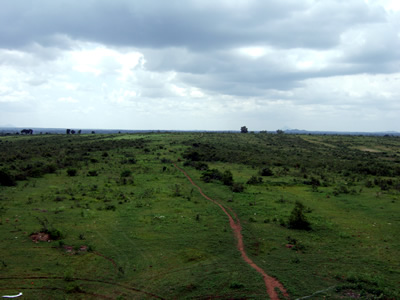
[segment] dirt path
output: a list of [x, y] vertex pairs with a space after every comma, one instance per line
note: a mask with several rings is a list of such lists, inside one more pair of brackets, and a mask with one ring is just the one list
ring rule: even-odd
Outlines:
[[[192, 185], [195, 186], [203, 197], [219, 206], [224, 213], [228, 216], [229, 220], [230, 226], [237, 241], [237, 247], [241, 254], [243, 260], [253, 268], [263, 277], [268, 295], [273, 300], [280, 300], [276, 289], [280, 290], [283, 295], [288, 299], [289, 295], [281, 283], [276, 279], [268, 275], [263, 269], [258, 266], [248, 257], [244, 248], [243, 235], [242, 237], [241, 231], [242, 229], [240, 221], [236, 214], [229, 208], [227, 209], [219, 202], [207, 196], [198, 185], [194, 183], [194, 182], [188, 174], [174, 163], [174, 166], [185, 175]], [[228, 211], [228, 210], [233, 214], [236, 220], [232, 216]]]

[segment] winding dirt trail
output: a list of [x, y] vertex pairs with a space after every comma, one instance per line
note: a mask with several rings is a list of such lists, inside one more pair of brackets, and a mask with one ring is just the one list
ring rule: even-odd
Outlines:
[[[242, 237], [241, 231], [242, 229], [240, 221], [235, 212], [229, 208], [227, 209], [219, 202], [207, 196], [202, 190], [191, 178], [183, 169], [179, 167], [174, 163], [175, 168], [176, 168], [184, 174], [193, 186], [197, 188], [201, 195], [206, 199], [212, 202], [220, 207], [222, 211], [226, 214], [229, 219], [230, 226], [237, 241], [237, 247], [241, 254], [243, 260], [253, 268], [263, 277], [268, 295], [273, 300], [280, 300], [276, 289], [280, 290], [283, 295], [289, 300], [289, 295], [283, 286], [278, 280], [273, 277], [269, 276], [265, 271], [254, 263], [248, 256], [244, 248], [243, 235]], [[235, 219], [231, 215], [232, 213], [234, 215]], [[228, 211], [229, 210], [231, 214]]]

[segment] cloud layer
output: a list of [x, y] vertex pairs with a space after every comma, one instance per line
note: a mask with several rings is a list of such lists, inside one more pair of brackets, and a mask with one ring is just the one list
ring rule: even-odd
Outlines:
[[141, 129], [204, 129], [211, 130], [238, 129], [245, 124], [252, 130], [274, 130], [284, 126], [317, 130], [379, 131], [384, 130], [400, 130], [396, 117], [400, 110], [400, 50], [400, 14], [394, 3], [389, 1], [340, 0], [218, 1], [162, 1], [150, 0], [143, 3], [125, 0], [103, 1], [40, 1], [40, 5], [26, 0], [5, 0], [0, 13], [0, 125], [11, 124], [24, 126]]

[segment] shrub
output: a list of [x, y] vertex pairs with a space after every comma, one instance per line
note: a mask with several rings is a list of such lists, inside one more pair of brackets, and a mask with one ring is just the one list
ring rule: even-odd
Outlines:
[[73, 277], [73, 276], [70, 271], [66, 271], [64, 274], [64, 280], [68, 282], [70, 282], [74, 280]]
[[45, 173], [49, 173], [51, 174], [56, 172], [57, 168], [58, 167], [54, 164], [48, 164], [44, 167], [44, 171]]
[[231, 186], [233, 185], [233, 176], [231, 172], [232, 171], [226, 170], [222, 175], [222, 176], [221, 180], [224, 185]]
[[260, 175], [263, 176], [272, 176], [274, 175], [271, 169], [267, 167], [263, 168], [260, 172]]
[[173, 191], [173, 195], [174, 197], [178, 197], [182, 196], [181, 191], [181, 186], [179, 184], [175, 184]]
[[133, 173], [129, 170], [123, 170], [120, 175], [122, 177], [128, 177]]
[[88, 176], [93, 176], [91, 177], [98, 176], [98, 172], [95, 170], [91, 170], [88, 172]]
[[289, 236], [287, 238], [288, 244], [292, 245], [291, 249], [295, 251], [303, 251], [305, 248], [305, 246], [299, 241], [295, 238], [293, 238]]
[[310, 224], [305, 215], [304, 214], [305, 207], [301, 202], [297, 201], [296, 202], [295, 206], [292, 211], [288, 221], [288, 227], [292, 229], [306, 230], [310, 230], [311, 228]]
[[195, 168], [197, 170], [202, 170], [200, 171], [208, 170], [209, 168], [209, 167], [206, 163], [202, 162], [194, 161], [186, 161], [184, 164], [184, 166], [191, 166]]
[[261, 177], [258, 177], [257, 179], [257, 177], [253, 175], [247, 182], [247, 184], [253, 185], [262, 183], [263, 181]]
[[0, 170], [0, 185], [7, 186], [15, 186], [16, 184], [15, 178], [6, 170]]
[[56, 196], [54, 199], [55, 202], [61, 202], [65, 200], [67, 198], [63, 196]]
[[230, 288], [233, 289], [240, 289], [244, 287], [244, 285], [240, 283], [236, 282], [233, 282], [230, 284]]
[[183, 158], [187, 159], [191, 161], [199, 161], [200, 159], [200, 154], [196, 151], [192, 151], [194, 150], [187, 152], [182, 155], [183, 157]]
[[304, 180], [304, 184], [308, 185], [317, 186], [315, 187], [321, 186], [321, 182], [316, 178], [315, 177], [311, 177], [309, 180], [305, 181]]
[[336, 197], [337, 196], [340, 194], [349, 194], [350, 192], [346, 185], [341, 184], [340, 185], [335, 187], [333, 191], [333, 193]]
[[67, 170], [67, 175], [72, 177], [77, 175], [77, 170], [73, 168], [71, 168]]
[[234, 192], [238, 193], [243, 192], [245, 188], [243, 184], [241, 183], [233, 183], [232, 187], [231, 185], [231, 190]]
[[115, 211], [116, 210], [116, 206], [114, 205], [106, 205], [105, 209], [108, 210]]
[[[84, 293], [84, 292], [81, 287], [80, 287], [77, 285], [70, 285], [72, 286], [68, 286], [66, 290], [67, 293]], [[68, 280], [65, 278], [63, 279], [66, 281], [71, 281], [73, 280]]]
[[54, 240], [58, 240], [64, 237], [64, 235], [60, 230], [53, 228], [50, 229], [46, 231], [48, 232], [45, 232], [49, 234], [51, 239]]
[[36, 167], [32, 168], [28, 170], [27, 171], [27, 176], [35, 178], [38, 178], [43, 176], [45, 172], [44, 171], [44, 170], [39, 167]]
[[130, 164], [136, 164], [136, 162], [137, 162], [135, 158], [129, 158], [128, 161], [127, 159], [125, 163]]
[[209, 169], [211, 170], [207, 170], [202, 174], [201, 179], [202, 180], [207, 183], [212, 181], [213, 180], [220, 180], [222, 179], [222, 175], [220, 171], [217, 169]]

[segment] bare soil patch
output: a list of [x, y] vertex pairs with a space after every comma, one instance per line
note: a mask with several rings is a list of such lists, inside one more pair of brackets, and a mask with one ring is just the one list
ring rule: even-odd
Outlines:
[[42, 232], [37, 232], [39, 233], [34, 233], [30, 235], [31, 240], [36, 243], [41, 242], [50, 242], [51, 240], [50, 235], [48, 233]]

